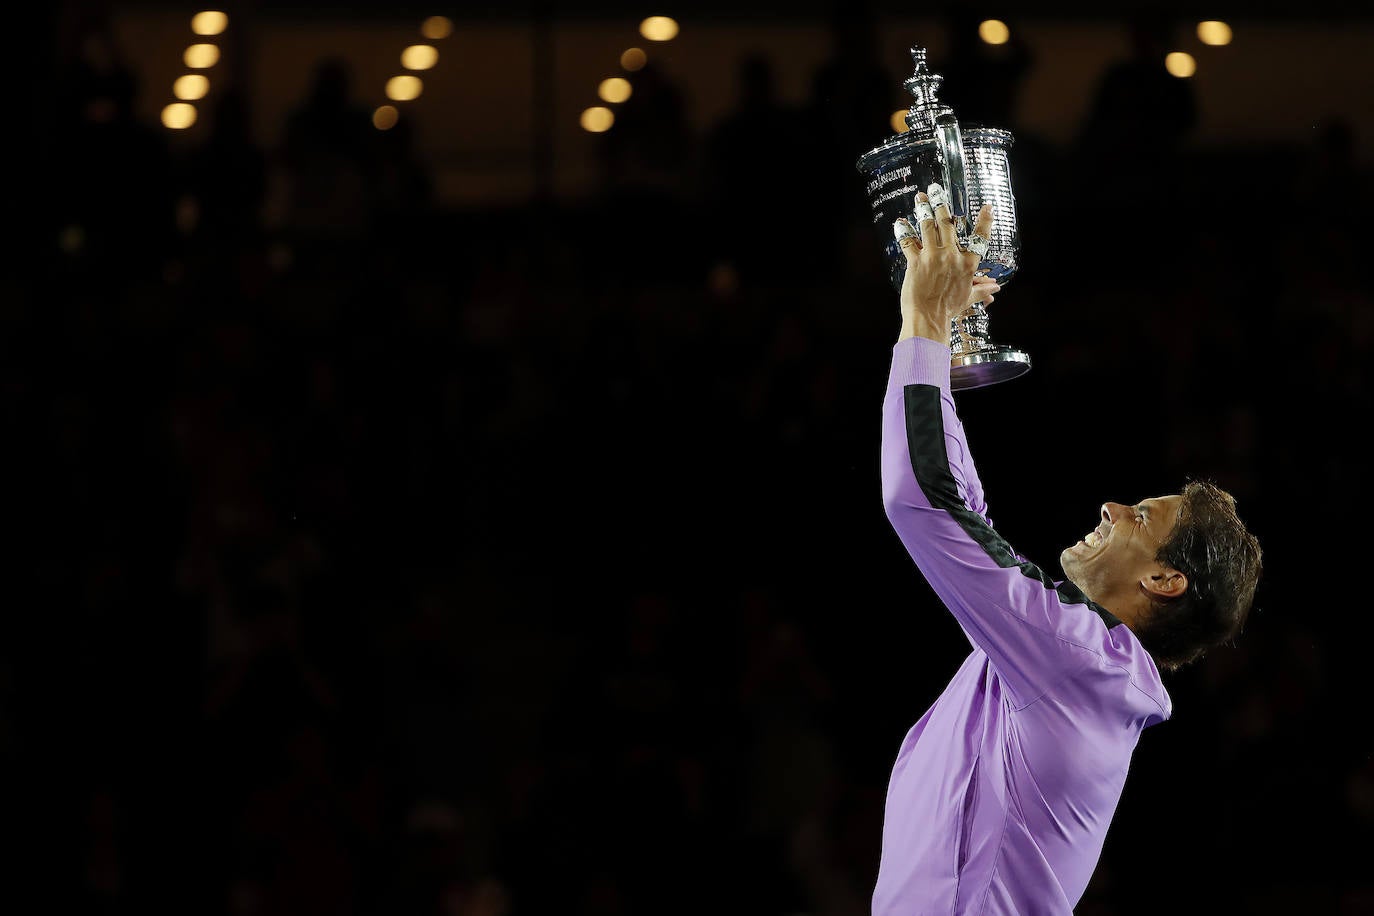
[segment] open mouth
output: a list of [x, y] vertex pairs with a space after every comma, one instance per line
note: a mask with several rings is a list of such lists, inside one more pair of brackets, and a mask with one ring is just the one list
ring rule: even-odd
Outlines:
[[1111, 524], [1104, 523], [1086, 535], [1083, 539], [1084, 543], [1091, 548], [1095, 548], [1101, 545], [1106, 539], [1112, 528]]

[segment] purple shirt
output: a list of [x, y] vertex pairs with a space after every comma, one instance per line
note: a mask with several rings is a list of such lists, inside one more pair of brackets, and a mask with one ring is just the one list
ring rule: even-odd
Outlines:
[[1132, 754], [1143, 728], [1169, 718], [1172, 705], [1154, 662], [1129, 629], [1067, 581], [1054, 580], [1014, 552], [988, 521], [983, 493], [950, 392], [950, 349], [926, 338], [910, 338], [896, 344], [884, 406], [882, 460], [883, 495], [889, 520], [929, 584], [957, 620], [974, 648], [942, 694], [909, 731], [896, 758], [886, 800], [880, 867], [872, 899], [873, 914], [1070, 914], [1089, 884], [1125, 782]]

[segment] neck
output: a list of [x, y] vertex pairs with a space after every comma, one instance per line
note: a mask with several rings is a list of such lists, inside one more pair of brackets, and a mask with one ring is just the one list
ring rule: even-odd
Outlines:
[[1118, 619], [1134, 632], [1137, 628], [1137, 624], [1145, 617], [1148, 610], [1148, 603], [1126, 600], [1119, 600], [1110, 603], [1100, 602], [1105, 607]]
[[1092, 601], [1109, 612], [1115, 617], [1134, 631], [1138, 622], [1143, 619], [1149, 609], [1149, 602], [1141, 595], [1111, 593], [1107, 594], [1091, 594], [1080, 585], [1080, 589]]

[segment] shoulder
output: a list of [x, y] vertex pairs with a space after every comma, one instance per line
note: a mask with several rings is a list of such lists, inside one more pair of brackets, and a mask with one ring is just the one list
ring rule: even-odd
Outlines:
[[1100, 699], [1115, 707], [1129, 710], [1132, 716], [1146, 720], [1147, 724], [1168, 719], [1172, 712], [1172, 703], [1153, 658], [1128, 627], [1106, 609], [1088, 599], [1071, 582], [1058, 581], [1054, 584], [1066, 611], [1059, 620], [1058, 638], [1079, 647], [1088, 660], [1068, 681], [1076, 682], [1100, 695]]
[[1104, 626], [1100, 639], [1092, 649], [1097, 662], [1084, 673], [1091, 672], [1092, 689], [1106, 697], [1112, 698], [1147, 726], [1170, 719], [1172, 712], [1172, 701], [1163, 683], [1160, 672], [1151, 655], [1126, 625], [1119, 622], [1113, 626]]

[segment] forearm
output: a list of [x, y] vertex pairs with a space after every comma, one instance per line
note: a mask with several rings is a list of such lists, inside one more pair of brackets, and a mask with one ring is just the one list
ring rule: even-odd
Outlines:
[[882, 471], [884, 495], [890, 507], [931, 508], [929, 497], [918, 483], [914, 463], [918, 455], [912, 453], [908, 439], [908, 404], [906, 394], [907, 386], [918, 385], [933, 390], [934, 404], [938, 404], [942, 415], [938, 423], [944, 433], [940, 438], [941, 462], [956, 479], [960, 478], [963, 455], [962, 430], [955, 411], [950, 386], [950, 354], [947, 347], [930, 338], [914, 339], [908, 337], [898, 342], [893, 349], [888, 385], [884, 401], [882, 439]]
[[948, 322], [935, 322], [922, 315], [912, 314], [904, 314], [899, 335], [898, 342], [914, 337], [920, 337], [932, 340], [947, 347], [951, 344], [951, 330]]
[[970, 453], [962, 424], [957, 415], [950, 382], [951, 352], [947, 344], [922, 334], [912, 334], [901, 339], [894, 347], [885, 406], [884, 451], [891, 455], [890, 463], [885, 465], [885, 493], [890, 485], [905, 490], [902, 481], [912, 482], [911, 456], [906, 449], [903, 388], [912, 383], [929, 385], [940, 390], [940, 402], [943, 415], [942, 424], [946, 434], [945, 449], [949, 472], [957, 483], [960, 500], [964, 506], [986, 518], [987, 511], [982, 484]]

